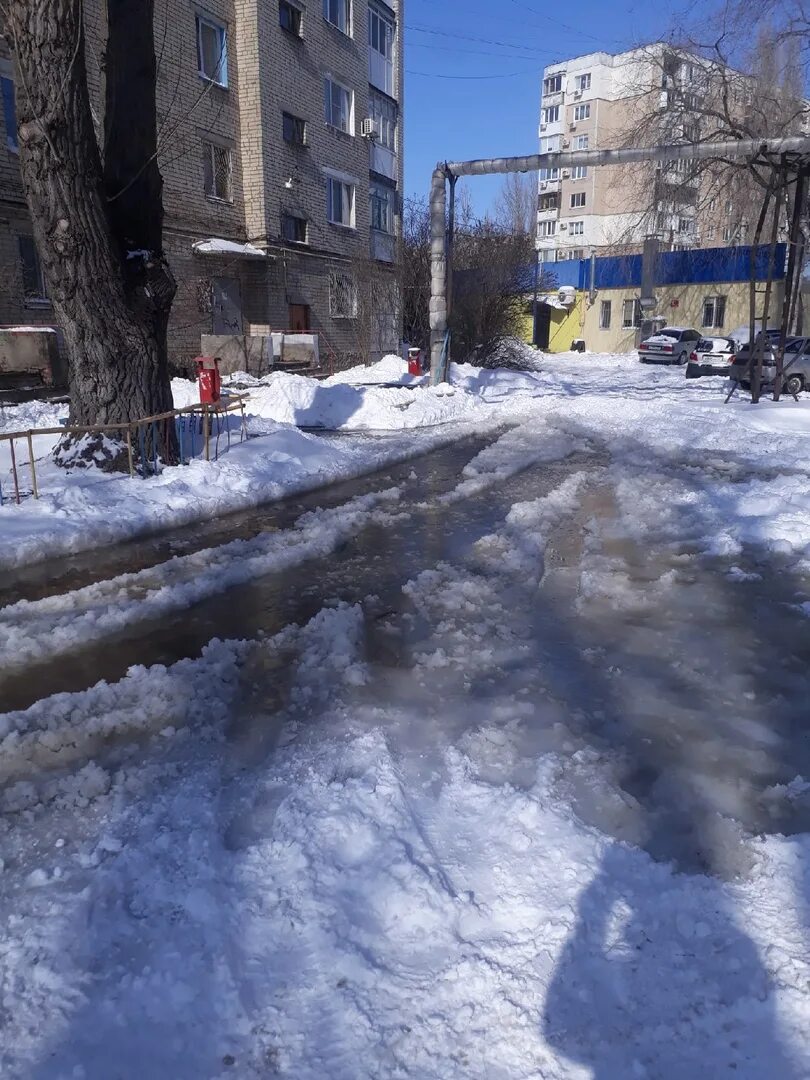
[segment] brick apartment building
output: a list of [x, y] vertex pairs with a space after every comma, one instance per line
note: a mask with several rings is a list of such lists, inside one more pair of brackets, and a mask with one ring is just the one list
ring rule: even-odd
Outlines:
[[[164, 246], [179, 285], [169, 330], [170, 359], [180, 367], [199, 352], [201, 334], [263, 335], [271, 331], [303, 331], [320, 334], [321, 354], [333, 352], [339, 360], [375, 357], [399, 347], [400, 317], [397, 262], [403, 176], [402, 90], [402, 0], [184, 0], [157, 0], [154, 31], [158, 68], [157, 96], [165, 211]], [[0, 152], [0, 325], [50, 325], [54, 317], [46, 294], [19, 177], [13, 58], [6, 51], [0, 60], [4, 128]], [[101, 113], [103, 89], [104, 0], [92, 0], [86, 5], [87, 63], [91, 94]], [[115, 124], [132, 122], [130, 117], [113, 117]]]

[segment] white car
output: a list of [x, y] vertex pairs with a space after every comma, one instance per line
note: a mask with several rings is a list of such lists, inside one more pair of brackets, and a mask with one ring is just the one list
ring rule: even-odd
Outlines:
[[639, 360], [643, 363], [660, 363], [686, 365], [691, 353], [702, 336], [698, 331], [691, 328], [666, 326], [650, 337], [642, 341], [638, 349]]
[[728, 337], [702, 337], [696, 344], [689, 356], [686, 372], [686, 378], [695, 378], [704, 375], [726, 375], [730, 366], [733, 362], [737, 349], [735, 341]]

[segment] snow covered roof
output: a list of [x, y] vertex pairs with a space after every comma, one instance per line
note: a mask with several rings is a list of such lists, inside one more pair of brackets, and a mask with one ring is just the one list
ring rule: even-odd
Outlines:
[[538, 296], [538, 303], [541, 303], [555, 309], [568, 311], [570, 310], [570, 306], [560, 302], [558, 293]]
[[211, 238], [195, 242], [192, 246], [194, 253], [200, 255], [230, 255], [251, 258], [273, 258], [265, 251], [250, 243], [240, 243], [220, 238]]

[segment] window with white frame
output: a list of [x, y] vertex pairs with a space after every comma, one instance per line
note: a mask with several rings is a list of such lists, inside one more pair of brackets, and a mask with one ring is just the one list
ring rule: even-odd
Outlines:
[[725, 321], [726, 305], [726, 296], [718, 296], [705, 297], [703, 304], [703, 312], [702, 327], [719, 329], [723, 327]]
[[335, 177], [327, 177], [327, 219], [330, 223], [346, 227], [353, 228], [355, 223], [355, 185]]
[[395, 95], [394, 76], [394, 46], [396, 30], [394, 20], [380, 8], [374, 5], [368, 6], [369, 69], [369, 83], [391, 96]]
[[584, 234], [584, 222], [580, 220], [575, 221], [570, 221], [568, 230], [569, 232], [569, 236], [580, 236]]
[[21, 235], [18, 238], [18, 249], [22, 274], [24, 303], [26, 307], [35, 307], [49, 305], [43, 271], [33, 237]]
[[541, 221], [538, 225], [538, 235], [541, 237], [553, 237], [556, 233], [556, 221], [552, 220], [548, 221]]
[[325, 19], [347, 35], [351, 35], [351, 0], [324, 0], [323, 9]]
[[577, 150], [587, 150], [589, 147], [589, 134], [576, 136], [574, 142], [574, 148]]
[[560, 106], [558, 105], [543, 108], [542, 113], [542, 123], [547, 124], [559, 122], [560, 116]]
[[381, 184], [373, 183], [370, 187], [370, 227], [377, 231], [389, 234], [393, 232], [393, 209], [392, 205], [394, 193], [390, 188]]
[[11, 64], [7, 61], [0, 60], [0, 91], [2, 92], [3, 108], [6, 132], [6, 145], [9, 150], [16, 153], [19, 149], [16, 104], [16, 93]]
[[329, 306], [330, 316], [335, 319], [348, 319], [357, 317], [358, 302], [356, 281], [348, 274], [331, 270], [329, 284]]
[[612, 313], [612, 302], [609, 300], [602, 300], [600, 304], [599, 329], [605, 330], [610, 329]]
[[584, 104], [581, 104], [574, 107], [574, 111], [573, 118], [576, 123], [590, 118], [591, 112], [591, 106], [589, 102]]
[[202, 145], [204, 192], [210, 198], [225, 201], [232, 201], [232, 152], [230, 148], [204, 139]]
[[559, 209], [559, 194], [556, 192], [549, 194], [541, 194], [539, 198], [538, 207], [539, 211], [543, 212]]
[[377, 126], [377, 145], [381, 146], [393, 153], [397, 153], [397, 108], [394, 103], [371, 91], [369, 100], [371, 115]]
[[325, 115], [326, 123], [337, 129], [351, 135], [353, 127], [353, 95], [352, 91], [329, 78], [325, 78]]
[[573, 192], [570, 197], [570, 208], [581, 208], [586, 206], [586, 192]]
[[562, 88], [562, 82], [563, 78], [562, 74], [556, 74], [546, 78], [543, 83], [543, 95], [546, 96], [561, 92]]
[[622, 323], [623, 329], [640, 328], [642, 319], [642, 311], [641, 304], [639, 299], [626, 299], [623, 302]]
[[227, 59], [227, 30], [224, 25], [199, 13], [196, 17], [198, 64], [198, 69], [200, 76], [222, 87], [228, 87]]
[[692, 219], [680, 217], [678, 221], [678, 232], [681, 234], [687, 234], [692, 232], [693, 230], [694, 223]]
[[575, 77], [575, 90], [580, 91], [584, 91], [590, 89], [591, 85], [591, 73], [587, 72]]
[[587, 178], [588, 172], [587, 166], [579, 165], [572, 168], [572, 179], [578, 180]]

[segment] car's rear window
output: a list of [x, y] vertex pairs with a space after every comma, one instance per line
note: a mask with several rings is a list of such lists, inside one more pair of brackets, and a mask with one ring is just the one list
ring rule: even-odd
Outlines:
[[678, 330], [672, 330], [665, 328], [656, 333], [654, 336], [661, 336], [671, 338], [675, 340], [680, 340], [682, 331]]
[[702, 338], [698, 340], [696, 347], [696, 351], [704, 351], [709, 352], [713, 351], [714, 345], [713, 341], [710, 339]]

